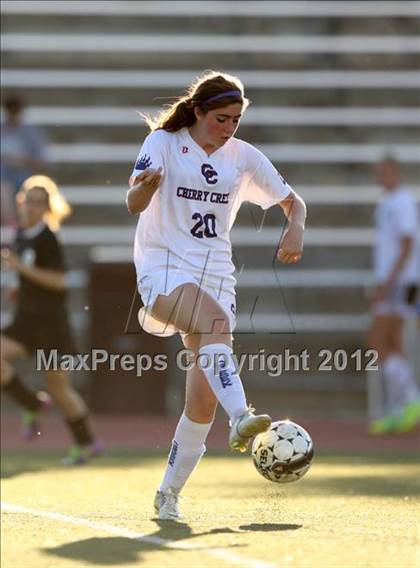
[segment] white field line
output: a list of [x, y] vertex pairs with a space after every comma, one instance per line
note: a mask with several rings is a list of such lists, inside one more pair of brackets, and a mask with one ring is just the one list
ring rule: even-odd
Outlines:
[[246, 35], [210, 34], [206, 35], [190, 34], [96, 34], [70, 33], [62, 34], [52, 33], [48, 34], [34, 33], [4, 33], [2, 37], [2, 47], [4, 52], [63, 53], [143, 53], [173, 53], [286, 53], [394, 53], [420, 53], [420, 37], [412, 35], [401, 36], [389, 35], [335, 35]]
[[[182, 89], [199, 75], [202, 71], [142, 70], [140, 74], [138, 70], [54, 69], [26, 68], [28, 69], [1, 69], [1, 80], [3, 87], [14, 88], [84, 88], [103, 87], [108, 89], [117, 85], [119, 90], [123, 88], [128, 89], [149, 88], [154, 90], [164, 88]], [[411, 89], [420, 87], [420, 74], [416, 71], [354, 71], [340, 70], [328, 71], [324, 70], [298, 71], [251, 71], [230, 69], [229, 72], [240, 77], [248, 89], [263, 89], [274, 88], [283, 89], [354, 89], [358, 88], [381, 89], [386, 88]]]
[[217, 557], [224, 561], [252, 568], [276, 568], [274, 564], [236, 554], [222, 548], [210, 550], [203, 549], [202, 545], [194, 545], [180, 541], [175, 542], [155, 536], [142, 534], [123, 527], [94, 522], [87, 519], [80, 518], [43, 510], [28, 508], [23, 506], [2, 502], [1, 505], [2, 512], [26, 514], [55, 521], [89, 528], [112, 534], [141, 542], [145, 542], [157, 545], [163, 548], [168, 548], [178, 550], [198, 550], [203, 554]]
[[237, 2], [237, 0], [211, 1], [204, 2], [200, 1], [182, 0], [141, 1], [125, 0], [114, 1], [92, 0], [57, 0], [53, 3], [49, 0], [39, 0], [35, 2], [31, 0], [2, 0], [2, 14], [27, 15], [73, 15], [96, 16], [115, 16], [119, 17], [132, 15], [161, 17], [176, 16], [195, 16], [218, 17], [222, 16], [267, 18], [279, 16], [286, 17], [378, 17], [382, 16], [395, 17], [417, 17], [420, 9], [418, 1], [379, 1], [373, 2], [359, 1], [321, 1], [317, 2], [300, 0], [276, 2], [266, 0]]

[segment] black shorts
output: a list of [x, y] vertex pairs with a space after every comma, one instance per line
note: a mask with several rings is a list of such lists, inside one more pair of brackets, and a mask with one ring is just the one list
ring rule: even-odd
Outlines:
[[59, 317], [52, 319], [43, 319], [40, 317], [26, 316], [22, 314], [17, 316], [11, 324], [3, 329], [2, 333], [8, 337], [22, 344], [30, 354], [34, 354], [38, 348], [47, 352], [51, 350], [57, 350], [59, 354], [76, 354], [77, 350], [67, 318]]

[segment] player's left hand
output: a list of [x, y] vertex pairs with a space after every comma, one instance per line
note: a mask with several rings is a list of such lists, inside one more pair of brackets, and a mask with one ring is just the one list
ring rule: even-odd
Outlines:
[[392, 287], [391, 283], [386, 282], [377, 286], [376, 287], [371, 298], [371, 303], [374, 304], [381, 302], [388, 296], [390, 292]]
[[284, 234], [280, 242], [280, 246], [277, 255], [278, 260], [284, 263], [296, 263], [300, 261], [303, 253], [303, 228], [297, 225], [290, 225]]
[[20, 261], [18, 256], [9, 249], [5, 248], [1, 250], [1, 257], [2, 267], [5, 267], [7, 269], [17, 271], [20, 265]]

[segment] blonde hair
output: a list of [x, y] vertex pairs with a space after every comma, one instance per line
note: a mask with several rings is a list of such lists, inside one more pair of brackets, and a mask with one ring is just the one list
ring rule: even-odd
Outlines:
[[20, 196], [24, 197], [29, 190], [36, 189], [40, 189], [44, 191], [47, 197], [48, 209], [43, 218], [51, 230], [56, 231], [59, 229], [62, 223], [71, 213], [72, 209], [64, 197], [60, 192], [55, 182], [47, 176], [43, 175], [33, 175], [24, 181], [19, 191], [17, 198], [19, 202]]
[[[229, 74], [215, 71], [208, 71], [196, 79], [187, 89], [186, 94], [180, 97], [166, 108], [165, 108], [154, 118], [148, 115], [141, 113], [140, 114], [147, 124], [151, 131], [162, 129], [171, 132], [175, 132], [184, 127], [192, 126], [196, 120], [194, 108], [199, 107], [204, 113], [217, 108], [221, 108], [234, 103], [241, 103], [244, 111], [250, 102], [244, 95], [244, 87], [239, 78]], [[220, 96], [226, 94], [226, 96]]]

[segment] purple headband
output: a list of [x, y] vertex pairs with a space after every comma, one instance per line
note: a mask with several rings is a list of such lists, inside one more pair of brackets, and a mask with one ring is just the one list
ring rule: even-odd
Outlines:
[[222, 98], [231, 96], [232, 97], [234, 96], [243, 98], [242, 97], [242, 95], [241, 91], [237, 90], [231, 90], [211, 97], [202, 103], [204, 105], [214, 101]]

